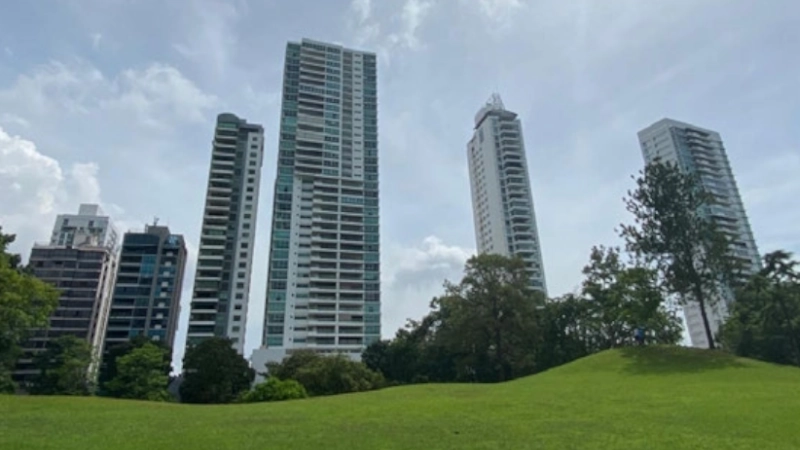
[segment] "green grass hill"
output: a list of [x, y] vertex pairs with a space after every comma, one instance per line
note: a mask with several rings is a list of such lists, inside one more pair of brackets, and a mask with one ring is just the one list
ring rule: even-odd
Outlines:
[[531, 377], [497, 385], [433, 384], [393, 388], [380, 391], [279, 403], [209, 406], [152, 403], [92, 398], [0, 396], [0, 449], [229, 449], [369, 449], [757, 449], [761, 450], [800, 449], [800, 370], [732, 357], [725, 354], [686, 348], [653, 348], [607, 351]]

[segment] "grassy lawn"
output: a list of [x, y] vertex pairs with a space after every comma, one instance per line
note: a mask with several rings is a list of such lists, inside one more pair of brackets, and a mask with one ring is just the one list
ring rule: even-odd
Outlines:
[[498, 385], [434, 384], [395, 388], [374, 392], [269, 404], [202, 406], [150, 403], [90, 398], [0, 396], [0, 449], [260, 449], [724, 449], [800, 449], [800, 371], [711, 352], [676, 348], [648, 348], [611, 351], [595, 355], [538, 375]]

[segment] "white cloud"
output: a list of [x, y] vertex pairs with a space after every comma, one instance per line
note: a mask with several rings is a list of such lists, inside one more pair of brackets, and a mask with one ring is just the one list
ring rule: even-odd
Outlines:
[[92, 46], [93, 50], [98, 50], [103, 36], [99, 33], [94, 33], [90, 35], [90, 38], [92, 42]]
[[202, 65], [205, 70], [211, 69], [216, 76], [224, 76], [231, 64], [231, 60], [238, 41], [235, 25], [242, 16], [246, 6], [240, 2], [229, 2], [221, 0], [191, 0], [183, 8], [185, 23], [184, 37], [180, 41], [172, 44], [172, 48], [189, 60]]
[[413, 246], [404, 246], [390, 243], [382, 248], [382, 324], [384, 338], [392, 337], [397, 329], [403, 326], [408, 318], [419, 319], [429, 311], [429, 302], [435, 296], [442, 294], [445, 279], [456, 282], [460, 281], [466, 260], [473, 254], [474, 250], [446, 244], [437, 236], [428, 236], [420, 243]]
[[358, 18], [358, 23], [363, 23], [369, 19], [371, 14], [371, 0], [353, 0], [351, 4], [351, 8], [356, 14]]
[[5, 112], [0, 115], [0, 125], [4, 124], [9, 124], [16, 125], [27, 128], [30, 127], [30, 122], [26, 119], [20, 116]]
[[190, 80], [174, 67], [157, 63], [151, 65], [142, 71], [130, 69], [123, 72], [113, 84], [114, 96], [104, 104], [109, 107], [126, 109], [135, 113], [143, 123], [156, 127], [160, 125], [160, 113], [165, 113], [186, 122], [202, 122], [207, 111], [218, 102], [214, 96], [205, 94]]
[[[505, 21], [512, 17], [523, 5], [521, 0], [478, 0], [478, 4], [481, 11], [488, 18], [495, 21]], [[474, 0], [467, 0], [471, 3], [474, 3]]]
[[48, 240], [56, 214], [77, 209], [78, 203], [100, 203], [100, 190], [97, 176], [98, 167], [92, 163], [75, 163], [65, 173], [58, 161], [39, 152], [34, 143], [18, 136], [11, 136], [0, 128], [0, 192], [4, 192], [0, 199], [0, 223], [4, 228], [4, 232], [17, 234], [18, 238], [14, 245], [14, 251], [27, 255], [33, 242]]
[[389, 36], [389, 41], [393, 43], [398, 42], [410, 49], [415, 49], [421, 46], [417, 35], [418, 31], [427, 16], [432, 5], [431, 1], [421, 0], [406, 0], [401, 13], [401, 27], [400, 32]]
[[108, 78], [99, 70], [84, 60], [74, 60], [68, 63], [55, 61], [39, 66], [30, 74], [20, 75], [11, 87], [0, 92], [0, 101], [7, 107], [37, 115], [86, 114], [93, 112], [106, 112], [121, 111], [134, 114], [141, 124], [153, 127], [161, 127], [172, 121], [201, 122], [209, 110], [217, 104], [216, 97], [205, 93], [177, 69], [165, 64], [153, 63], [144, 69], [127, 69], [114, 78]]
[[14, 53], [11, 48], [7, 47], [4, 47], [4, 51], [8, 57], [10, 57], [14, 56]]

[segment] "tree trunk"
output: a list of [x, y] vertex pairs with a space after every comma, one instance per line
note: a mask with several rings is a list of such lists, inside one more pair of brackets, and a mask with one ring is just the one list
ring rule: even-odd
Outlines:
[[696, 287], [694, 288], [696, 300], [700, 305], [701, 315], [708, 343], [708, 349], [715, 349], [715, 344], [713, 335], [711, 331], [706, 310], [706, 304], [703, 292], [701, 287]]

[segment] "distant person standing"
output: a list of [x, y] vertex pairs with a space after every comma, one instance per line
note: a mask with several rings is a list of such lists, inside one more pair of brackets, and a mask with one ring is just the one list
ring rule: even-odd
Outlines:
[[634, 331], [634, 337], [636, 342], [639, 346], [643, 346], [644, 344], [645, 336], [644, 329], [641, 327], [637, 327]]

